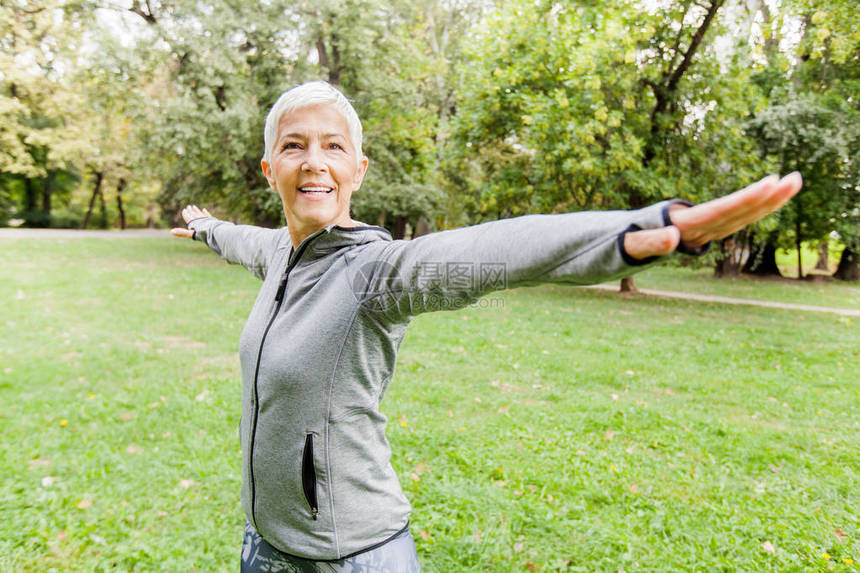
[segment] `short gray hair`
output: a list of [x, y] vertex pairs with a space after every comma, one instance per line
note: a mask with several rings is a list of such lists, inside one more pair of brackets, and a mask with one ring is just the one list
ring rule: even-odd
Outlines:
[[321, 81], [311, 81], [300, 85], [284, 92], [272, 107], [267, 116], [264, 131], [264, 143], [265, 147], [263, 160], [270, 164], [273, 147], [277, 144], [279, 122], [282, 115], [301, 108], [324, 104], [333, 105], [346, 121], [352, 145], [357, 155], [357, 163], [362, 160], [362, 126], [356, 111], [342, 92], [327, 82]]

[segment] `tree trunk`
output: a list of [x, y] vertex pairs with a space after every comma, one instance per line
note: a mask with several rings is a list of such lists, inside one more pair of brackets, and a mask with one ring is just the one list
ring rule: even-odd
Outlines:
[[797, 268], [798, 280], [803, 279], [802, 256], [802, 250], [800, 230], [800, 223], [798, 218], [796, 222], [796, 232], [795, 236], [796, 238], [797, 260]]
[[139, 16], [150, 25], [156, 25], [158, 22], [156, 15], [153, 11], [148, 0], [141, 2], [140, 0], [136, 0], [132, 2], [132, 6], [127, 10]]
[[714, 277], [719, 278], [738, 276], [740, 273], [740, 267], [731, 257], [727, 256], [720, 259], [715, 263], [714, 270]]
[[860, 281], [860, 257], [856, 251], [846, 247], [843, 251], [836, 271], [832, 276], [839, 280], [856, 282]]
[[31, 178], [24, 178], [25, 193], [24, 202], [25, 211], [31, 212], [36, 210], [37, 200], [37, 191]]
[[746, 11], [742, 20], [739, 24], [739, 37], [743, 42], [748, 43], [752, 34], [753, 25], [763, 4], [763, 0], [748, 0], [744, 3], [745, 5]]
[[117, 206], [119, 214], [120, 220], [120, 229], [125, 230], [126, 228], [126, 215], [123, 204], [122, 197], [122, 193], [126, 185], [126, 181], [125, 178], [120, 178], [117, 185]]
[[332, 49], [331, 66], [329, 70], [329, 83], [336, 85], [340, 85], [341, 74], [342, 72], [341, 60], [338, 45], [338, 37], [332, 34], [330, 43]]
[[49, 226], [49, 222], [44, 216], [42, 211], [38, 208], [41, 192], [38, 184], [40, 181], [44, 187], [44, 180], [38, 179], [24, 178], [24, 210], [22, 214], [24, 221], [23, 225], [26, 227], [36, 228]]
[[751, 249], [750, 255], [742, 270], [743, 273], [759, 276], [782, 276], [776, 263], [776, 246], [767, 240], [764, 244], [755, 245]]
[[741, 270], [741, 261], [742, 251], [740, 254], [736, 247], [736, 243], [733, 237], [728, 237], [719, 241], [719, 245], [721, 256], [714, 265], [714, 276], [718, 278], [736, 276], [740, 274]]
[[53, 170], [49, 170], [45, 179], [42, 191], [42, 210], [45, 215], [46, 220], [50, 221], [50, 215], [52, 208], [52, 195], [55, 172]]
[[[765, 34], [764, 49], [769, 65], [773, 65], [776, 57], [779, 53], [779, 44], [778, 35], [774, 33]], [[764, 25], [767, 26], [771, 25], [773, 18], [767, 3], [765, 2], [760, 2], [759, 7]]]
[[[327, 45], [321, 30], [316, 40], [316, 47], [319, 64], [327, 73], [327, 82], [336, 86], [340, 84], [341, 71], [340, 55], [337, 44], [338, 42], [337, 36], [331, 35], [328, 39], [328, 46]], [[327, 47], [331, 46], [331, 53], [330, 55]]]
[[394, 239], [403, 239], [405, 236], [407, 222], [407, 218], [404, 216], [397, 216], [395, 219], [395, 223], [392, 235]]
[[630, 294], [638, 292], [638, 290], [634, 284], [634, 281], [632, 276], [628, 277], [621, 278], [620, 288], [619, 292], [623, 294], [629, 293]]
[[818, 251], [818, 258], [815, 267], [816, 270], [820, 270], [829, 271], [829, 248], [828, 241], [824, 240], [819, 244]]
[[100, 217], [99, 224], [100, 228], [104, 229], [108, 229], [108, 219], [106, 203], [104, 193], [101, 189], [99, 193], [100, 211]]
[[427, 221], [424, 217], [420, 217], [417, 222], [413, 230], [412, 237], [413, 239], [418, 237], [429, 233], [430, 229], [429, 225]]
[[328, 70], [330, 65], [327, 51], [325, 41], [320, 30], [319, 35], [316, 39], [316, 43], [317, 57], [319, 65], [322, 69]]
[[96, 199], [101, 193], [101, 189], [104, 173], [99, 171], [93, 173], [95, 177], [92, 194], [90, 199], [87, 213], [82, 224], [82, 229], [87, 229], [94, 207]]

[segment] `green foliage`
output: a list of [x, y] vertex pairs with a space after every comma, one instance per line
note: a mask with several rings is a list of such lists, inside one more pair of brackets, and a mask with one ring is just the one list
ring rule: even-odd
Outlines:
[[[796, 0], [785, 3], [775, 15], [762, 8], [766, 66], [759, 66], [754, 77], [770, 99], [769, 105], [759, 111], [746, 127], [767, 162], [783, 172], [799, 170], [804, 178], [804, 189], [772, 220], [767, 233], [763, 235], [770, 244], [796, 245], [805, 240], [821, 240], [835, 230], [852, 250], [860, 247], [857, 227], [860, 220], [860, 171], [856, 166], [860, 152], [860, 132], [857, 128], [860, 110], [856, 95], [860, 86], [860, 19], [852, 2], [822, 2], [818, 0]], [[785, 21], [797, 27], [793, 33], [785, 35]]]
[[[102, 205], [108, 225], [117, 222], [122, 198], [130, 222], [174, 218], [182, 203], [204, 203], [226, 217], [270, 225], [282, 223], [281, 206], [260, 172], [264, 114], [282, 91], [304, 81], [323, 78], [343, 88], [363, 119], [370, 172], [354, 206], [356, 217], [400, 227], [424, 217], [439, 228], [524, 213], [599, 208], [627, 208], [678, 195], [698, 202], [737, 189], [771, 171], [800, 167], [808, 185], [790, 212], [757, 225], [754, 236], [781, 243], [838, 231], [850, 244], [856, 243], [859, 138], [847, 132], [858, 111], [858, 16], [852, 2], [814, 0], [726, 3], [721, 0], [605, 3], [516, 0], [495, 3], [478, 0], [300, 0], [248, 4], [186, 0], [108, 5], [95, 0], [32, 3], [21, 0], [0, 6], [0, 220], [25, 213], [31, 225], [49, 221], [50, 208], [62, 210], [62, 221], [83, 219], [91, 204]], [[803, 151], [806, 144], [850, 162], [838, 168], [810, 160]], [[776, 131], [796, 139], [789, 158], [773, 152]], [[818, 125], [812, 135], [795, 132], [801, 116]], [[791, 106], [806, 106], [807, 112], [790, 112]]]
[[846, 157], [846, 163], [832, 168], [827, 174], [836, 184], [829, 189], [833, 196], [828, 205], [834, 208], [822, 211], [821, 216], [828, 217], [831, 229], [836, 231], [851, 250], [860, 252], [860, 127], [860, 100], [857, 96], [860, 91], [860, 16], [854, 3], [842, 1], [797, 0], [798, 9], [803, 11], [807, 30], [799, 49], [803, 64], [797, 69], [798, 83], [814, 94], [824, 106], [838, 116], [833, 120], [841, 122], [846, 140], [834, 142], [830, 146], [840, 146], [840, 150]]
[[860, 153], [854, 153], [850, 160], [850, 164], [847, 170], [846, 187], [842, 190], [845, 194], [845, 210], [835, 215], [831, 221], [835, 230], [850, 249], [856, 253], [860, 253]]
[[829, 67], [833, 65], [857, 65], [860, 45], [860, 16], [855, 3], [850, 0], [792, 0], [786, 3], [803, 18], [803, 23], [807, 30], [798, 48], [798, 52], [802, 57], [811, 59], [822, 67]]
[[771, 156], [778, 165], [781, 172], [800, 171], [804, 178], [804, 189], [778, 214], [782, 238], [795, 242], [824, 239], [834, 228], [833, 221], [857, 206], [857, 194], [850, 191], [858, 185], [856, 179], [851, 181], [852, 150], [857, 150], [860, 133], [857, 128], [859, 116], [845, 105], [833, 109], [822, 104], [822, 98], [810, 94], [798, 96], [792, 93], [782, 94], [775, 92], [774, 103], [758, 113], [749, 125], [751, 133], [761, 147], [763, 154]]
[[[4, 72], [0, 86], [0, 98], [15, 105], [0, 104], [0, 132], [6, 154], [0, 162], [0, 193], [6, 196], [4, 218], [13, 213], [31, 226], [70, 225], [83, 219], [89, 200], [77, 201], [78, 192], [94, 172], [103, 174], [102, 197], [116, 198], [117, 188], [126, 187], [126, 192], [147, 202], [149, 195], [144, 173], [133, 167], [132, 121], [146, 118], [140, 107], [140, 63], [111, 30], [104, 28], [88, 3], [55, 1], [35, 4], [23, 2], [4, 4], [0, 11], [0, 24], [4, 31]], [[140, 219], [147, 206], [137, 209], [138, 202], [127, 198], [128, 218]], [[62, 211], [59, 217], [52, 217], [52, 208]]]
[[135, 50], [148, 72], [146, 106], [141, 112], [147, 120], [137, 122], [136, 140], [141, 147], [139, 154], [147, 171], [162, 184], [159, 202], [171, 217], [183, 203], [217, 204], [234, 216], [256, 217], [260, 222], [276, 223], [280, 220], [277, 198], [270, 191], [260, 170], [259, 162], [262, 155], [262, 135], [265, 112], [280, 92], [278, 82], [284, 80], [285, 62], [281, 54], [289, 48], [289, 29], [279, 31], [281, 2], [257, 6], [221, 3], [206, 5], [194, 2], [182, 2], [153, 13], [153, 19], [140, 34]]
[[676, 195], [703, 200], [741, 185], [756, 168], [740, 122], [760, 100], [748, 84], [748, 76], [738, 65], [725, 75], [715, 51], [706, 43], [693, 56], [687, 68], [680, 69], [683, 54], [699, 27], [707, 40], [715, 33], [704, 29], [704, 15], [688, 4], [674, 3], [652, 12], [633, 2], [604, 6], [550, 3], [514, 2], [484, 23], [470, 49], [457, 117], [458, 143], [463, 148], [462, 166], [474, 165], [480, 172], [471, 180], [476, 212], [506, 215], [537, 211], [632, 207]]
[[[435, 138], [439, 124], [439, 111], [434, 104], [434, 89], [439, 78], [434, 75], [434, 58], [426, 50], [431, 29], [426, 25], [428, 3], [386, 2], [343, 2], [343, 9], [324, 12], [314, 21], [323, 24], [316, 33], [317, 41], [327, 46], [338, 46], [328, 57], [328, 80], [338, 80], [345, 93], [354, 94], [354, 104], [363, 122], [365, 138], [365, 153], [371, 160], [369, 171], [361, 192], [355, 199], [354, 211], [358, 217], [390, 226], [399, 218], [415, 224], [421, 216], [432, 220], [442, 212], [443, 203], [434, 169], [436, 161]], [[361, 34], [354, 33], [356, 29], [364, 30]]]
[[72, 162], [76, 156], [79, 133], [68, 126], [69, 118], [74, 117], [80, 98], [68, 85], [63, 57], [78, 36], [82, 12], [73, 6], [64, 7], [62, 2], [54, 1], [37, 6], [14, 2], [0, 5], [0, 131], [0, 219], [5, 219], [14, 214], [31, 226], [51, 226], [50, 207], [53, 194], [57, 193], [57, 199], [68, 197], [69, 182], [75, 178]]
[[[427, 105], [426, 84], [434, 84], [430, 59], [423, 54], [420, 21], [423, 7], [405, 3], [385, 3], [372, 0], [328, 1], [318, 2], [275, 2], [260, 6], [181, 4], [157, 14], [149, 32], [162, 42], [153, 64], [154, 76], [163, 80], [148, 109], [148, 121], [139, 134], [152, 172], [163, 184], [160, 201], [168, 213], [184, 202], [218, 204], [226, 213], [259, 223], [278, 224], [282, 216], [278, 197], [271, 193], [259, 168], [265, 114], [282, 91], [309, 79], [327, 79], [351, 96], [365, 126], [365, 153], [371, 158], [371, 171], [355, 209], [377, 220], [382, 214], [376, 206], [385, 205], [389, 215], [414, 219], [421, 215], [433, 218], [440, 208], [433, 176], [437, 114]], [[410, 196], [391, 203], [392, 189], [410, 187]]]
[[368, 192], [362, 191], [353, 197], [352, 206], [354, 217], [369, 223], [392, 224], [390, 216], [401, 217], [414, 224], [420, 219], [442, 211], [444, 200], [444, 193], [440, 188], [418, 183], [397, 183], [389, 184], [378, 182], [371, 178], [364, 186], [373, 190]]

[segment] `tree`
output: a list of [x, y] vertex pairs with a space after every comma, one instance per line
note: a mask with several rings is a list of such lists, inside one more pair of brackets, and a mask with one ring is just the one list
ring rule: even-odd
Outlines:
[[151, 104], [147, 112], [147, 124], [137, 134], [152, 175], [163, 183], [160, 201], [168, 213], [184, 202], [216, 203], [227, 212], [258, 223], [276, 225], [282, 217], [280, 204], [261, 174], [262, 134], [265, 115], [282, 91], [306, 80], [322, 78], [340, 87], [352, 99], [365, 125], [365, 150], [374, 166], [354, 204], [356, 215], [389, 224], [397, 231], [421, 217], [433, 218], [440, 210], [439, 189], [434, 177], [434, 136], [438, 116], [427, 104], [426, 96], [433, 74], [422, 43], [423, 4], [369, 0], [324, 0], [312, 2], [274, 2], [259, 6], [175, 2], [168, 5], [132, 5], [144, 25], [138, 57], [148, 61]]
[[[76, 164], [80, 172], [85, 173], [91, 188], [87, 209], [81, 225], [85, 230], [90, 222], [97, 200], [100, 208], [100, 227], [109, 226], [106, 194], [109, 184], [114, 190], [119, 227], [125, 230], [128, 218], [129, 192], [143, 186], [143, 178], [136, 166], [144, 162], [137, 154], [134, 139], [135, 119], [141, 120], [140, 114], [144, 107], [139, 86], [139, 62], [131, 51], [120, 43], [117, 38], [105, 30], [91, 40], [100, 46], [100, 56], [86, 63], [74, 76], [74, 86], [86, 103], [69, 122], [68, 128], [79, 134], [76, 144]], [[97, 25], [93, 25], [93, 32], [100, 30]]]
[[[843, 209], [831, 219], [835, 230], [845, 245], [837, 269], [834, 273], [834, 278], [846, 281], [860, 281], [860, 231], [860, 153], [853, 152], [844, 182], [844, 186], [840, 194], [843, 199]], [[857, 149], [857, 142], [855, 141], [853, 149]]]
[[650, 8], [636, 1], [597, 7], [586, 3], [514, 2], [484, 23], [471, 48], [457, 114], [458, 166], [478, 172], [468, 182], [476, 219], [542, 211], [599, 208], [636, 208], [661, 199], [682, 196], [698, 201], [739, 187], [756, 170], [751, 143], [744, 137], [740, 120], [756, 106], [758, 95], [740, 66], [722, 62], [711, 41], [720, 27], [716, 18], [724, 2], [669, 2]]
[[137, 143], [139, 163], [149, 176], [162, 184], [158, 200], [165, 212], [175, 214], [182, 203], [216, 203], [227, 212], [265, 224], [277, 224], [281, 219], [276, 196], [270, 192], [259, 166], [265, 109], [277, 96], [278, 86], [290, 68], [283, 55], [292, 51], [290, 27], [283, 27], [283, 3], [277, 2], [259, 5], [183, 2], [165, 4], [134, 4], [131, 11], [140, 17], [141, 26], [137, 29], [134, 56], [139, 62], [140, 83], [147, 99], [135, 122], [134, 139]]
[[849, 164], [844, 167], [842, 183], [831, 190], [837, 197], [834, 203], [842, 206], [829, 213], [822, 213], [829, 221], [845, 245], [835, 277], [842, 280], [860, 280], [860, 267], [858, 263], [860, 248], [860, 166], [860, 131], [856, 126], [860, 125], [860, 100], [856, 97], [860, 90], [860, 16], [853, 2], [842, 0], [796, 0], [792, 4], [803, 17], [807, 31], [798, 47], [799, 59], [803, 64], [799, 67], [796, 84], [820, 96], [830, 108], [839, 109], [846, 126], [855, 127], [848, 145]]
[[[856, 175], [852, 176], [846, 161], [860, 153], [855, 126], [857, 122], [858, 58], [860, 54], [860, 21], [853, 3], [837, 1], [797, 0], [784, 2], [775, 13], [764, 1], [754, 9], [762, 19], [760, 48], [764, 65], [758, 64], [754, 79], [771, 102], [749, 123], [749, 132], [764, 153], [765, 162], [777, 169], [800, 169], [805, 179], [804, 190], [774, 220], [767, 231], [750, 235], [745, 247], [752, 253], [745, 267], [748, 272], [779, 274], [774, 257], [777, 247], [794, 244], [800, 257], [800, 241], [821, 239], [834, 230], [835, 222], [852, 211], [857, 200], [850, 192], [856, 184]], [[795, 30], [790, 37], [782, 33], [786, 28]]]
[[66, 119], [77, 104], [76, 94], [68, 88], [64, 74], [66, 67], [64, 59], [79, 34], [76, 26], [81, 12], [55, 1], [37, 4], [11, 2], [0, 5], [0, 78], [0, 198], [6, 209], [1, 218], [7, 218], [14, 204], [18, 203], [17, 214], [28, 226], [49, 226], [55, 194], [67, 194], [75, 179], [63, 146], [75, 138], [65, 128]]
[[452, 63], [460, 58], [459, 43], [480, 12], [481, 3], [476, 0], [399, 2], [379, 2], [375, 0], [355, 0], [305, 3], [300, 9], [310, 23], [304, 37], [327, 80], [353, 95], [355, 106], [364, 123], [365, 152], [371, 160], [371, 167], [361, 192], [354, 197], [353, 208], [356, 216], [388, 226], [396, 237], [402, 237], [408, 224], [415, 228], [419, 222], [439, 218], [444, 211], [443, 189], [440, 167], [448, 121], [454, 107], [454, 91], [451, 85]]
[[[104, 195], [111, 187], [117, 189], [115, 196], [122, 226], [129, 205], [134, 205], [136, 214], [140, 187], [129, 162], [132, 119], [129, 112], [138, 100], [134, 74], [138, 62], [128, 58], [121, 43], [93, 16], [92, 4], [84, 2], [63, 2], [59, 0], [36, 4], [20, 2], [5, 3], [0, 9], [0, 25], [4, 30], [4, 71], [0, 84], [0, 137], [4, 142], [0, 160], [0, 189], [6, 190], [4, 220], [18, 202], [16, 213], [29, 226], [78, 226], [83, 221], [88, 225], [97, 200], [102, 207], [100, 225], [108, 225], [108, 212]], [[78, 188], [93, 183], [86, 213], [76, 205]]]
[[848, 179], [852, 145], [858, 136], [849, 109], [830, 109], [812, 95], [798, 96], [790, 93], [782, 97], [774, 93], [775, 103], [760, 112], [750, 124], [750, 132], [761, 146], [763, 153], [774, 157], [780, 172], [800, 171], [804, 177], [804, 189], [778, 214], [780, 236], [785, 240], [792, 237], [798, 259], [798, 278], [802, 278], [801, 244], [806, 241], [823, 240], [834, 229], [831, 220], [850, 206], [845, 205], [846, 194], [838, 192], [849, 183]]
[[388, 227], [396, 238], [403, 238], [408, 222], [415, 226], [422, 217], [434, 218], [441, 210], [440, 189], [433, 177], [434, 141], [437, 117], [426, 99], [427, 83], [432, 77], [423, 39], [421, 6], [403, 2], [382, 3], [366, 0], [337, 3], [341, 10], [332, 10], [315, 18], [318, 28], [316, 33], [318, 52], [326, 45], [333, 55], [328, 59], [329, 79], [354, 97], [354, 104], [364, 124], [365, 152], [371, 160], [371, 166], [361, 192], [355, 196], [354, 215]]

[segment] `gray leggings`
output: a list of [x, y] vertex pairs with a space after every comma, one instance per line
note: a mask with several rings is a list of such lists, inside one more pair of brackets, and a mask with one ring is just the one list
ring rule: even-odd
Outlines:
[[296, 557], [281, 552], [263, 539], [250, 524], [246, 522], [244, 535], [240, 573], [416, 573], [420, 572], [415, 545], [408, 527], [381, 545], [370, 550], [336, 561], [317, 561]]

